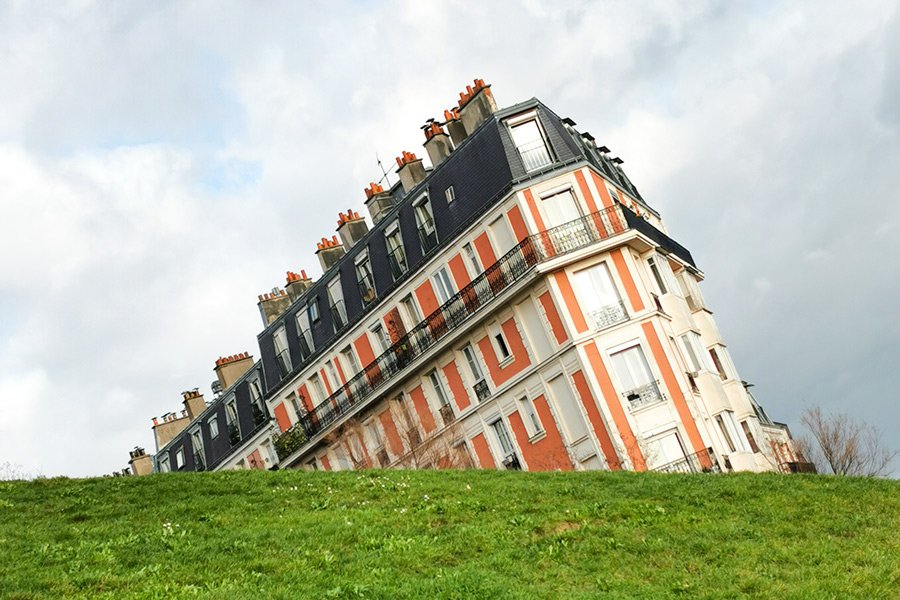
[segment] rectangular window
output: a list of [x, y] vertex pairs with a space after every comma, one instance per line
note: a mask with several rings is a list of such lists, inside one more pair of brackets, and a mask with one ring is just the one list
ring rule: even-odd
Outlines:
[[389, 262], [393, 278], [396, 282], [407, 270], [407, 262], [403, 245], [401, 233], [399, 227], [399, 222], [396, 222], [393, 227], [386, 230], [386, 240]]
[[567, 189], [541, 198], [541, 203], [548, 227], [554, 227], [577, 220], [582, 216], [582, 212], [576, 199], [571, 189]]
[[280, 375], [283, 379], [292, 369], [292, 365], [288, 347], [287, 336], [285, 328], [282, 324], [275, 332], [273, 336], [274, 349], [276, 355], [275, 359], [279, 369]]
[[710, 348], [709, 350], [710, 356], [716, 369], [719, 374], [721, 380], [728, 380], [728, 374], [717, 352], [717, 348]]
[[377, 344], [380, 349], [380, 353], [387, 351], [391, 346], [391, 342], [384, 328], [381, 324], [377, 324], [370, 329], [377, 342]]
[[330, 360], [326, 362], [328, 373], [332, 383], [332, 389], [336, 389], [342, 386], [336, 367], [333, 362]]
[[657, 262], [658, 257], [652, 256], [647, 259], [651, 272], [656, 283], [659, 291], [663, 295], [668, 293], [660, 268]]
[[233, 426], [237, 427], [238, 417], [236, 406], [234, 400], [229, 400], [225, 405], [226, 419], [226, 423], [229, 427]]
[[168, 455], [160, 459], [158, 468], [161, 473], [166, 473], [170, 471], [170, 467]]
[[411, 294], [404, 297], [400, 303], [401, 309], [401, 316], [404, 322], [407, 331], [411, 330], [423, 319], [419, 311], [417, 305]]
[[714, 417], [718, 425], [728, 447], [731, 452], [735, 452], [736, 450], [735, 444], [730, 432], [721, 414]]
[[574, 272], [575, 289], [586, 317], [597, 331], [627, 320], [628, 316], [625, 307], [613, 282], [608, 266], [604, 263], [600, 263], [589, 268]]
[[343, 328], [348, 322], [346, 310], [343, 297], [341, 283], [339, 277], [335, 277], [327, 286], [330, 309], [334, 331], [336, 332]]
[[439, 404], [439, 407], [448, 406], [450, 403], [442, 381], [440, 376], [436, 369], [432, 369], [427, 375]]
[[470, 243], [466, 243], [463, 247], [471, 272], [470, 274], [472, 279], [478, 276], [483, 270], [482, 266], [473, 247]]
[[695, 372], [704, 371], [712, 371], [712, 367], [706, 357], [700, 336], [696, 332], [690, 331], [680, 336], [688, 357], [690, 366]]
[[749, 424], [746, 420], [741, 422], [742, 429], [749, 443], [752, 452], [756, 453], [760, 452], [759, 448], [751, 429]]
[[207, 422], [210, 435], [210, 439], [215, 439], [219, 436], [218, 418], [217, 416], [213, 416]]
[[294, 412], [296, 417], [295, 421], [299, 421], [306, 411], [302, 409], [301, 405], [299, 401], [296, 393], [292, 392], [287, 399], [288, 402], [291, 406]]
[[505, 216], [501, 215], [489, 224], [488, 228], [490, 232], [494, 245], [497, 250], [497, 256], [503, 256], [517, 245]]
[[268, 418], [268, 411], [261, 390], [259, 379], [254, 379], [249, 382], [249, 388], [253, 405], [257, 410]]
[[185, 462], [184, 453], [184, 448], [179, 448], [176, 453], [175, 460], [176, 470], [181, 470], [184, 466]]
[[310, 311], [307, 309], [298, 311], [296, 319], [299, 336], [299, 341], [301, 361], [305, 360], [311, 356], [314, 350], [314, 342], [311, 330], [310, 319]]
[[441, 306], [445, 303], [455, 294], [455, 290], [449, 274], [448, 273], [446, 267], [441, 267], [432, 277], [436, 294]]
[[722, 412], [715, 417], [717, 423], [722, 432], [727, 444], [732, 451], [751, 452], [751, 447], [747, 439], [742, 435], [733, 412], [728, 410]]
[[507, 429], [505, 424], [502, 419], [499, 419], [490, 424], [494, 432], [504, 458], [515, 456], [515, 450]]
[[357, 279], [361, 298], [364, 306], [375, 300], [376, 296], [374, 281], [369, 262], [368, 253], [364, 252], [357, 256], [355, 263]]
[[325, 401], [329, 397], [325, 389], [321, 380], [318, 375], [314, 374], [309, 381], [312, 388], [316, 396], [317, 404]]
[[470, 344], [467, 344], [462, 351], [466, 359], [473, 381], [477, 382], [483, 380], [484, 378], [483, 374], [473, 348]]
[[456, 197], [454, 188], [452, 184], [446, 188], [445, 193], [445, 197], [448, 204], [452, 203]]
[[341, 351], [341, 355], [344, 361], [344, 363], [351, 377], [363, 370], [362, 369], [356, 356], [352, 348], [348, 345]]
[[552, 161], [542, 132], [536, 119], [531, 119], [514, 125], [510, 128], [513, 141], [521, 157], [526, 171], [533, 171], [549, 165]]
[[498, 326], [492, 326], [492, 338], [501, 363], [506, 360], [512, 357], [511, 353], [504, 335]]
[[204, 451], [201, 431], [198, 429], [191, 433], [191, 438], [194, 455], [195, 469], [198, 470], [202, 470], [205, 468]]
[[365, 432], [369, 442], [376, 452], [382, 448], [383, 448], [384, 444], [380, 428], [376, 420], [372, 418], [364, 427]]
[[426, 254], [437, 246], [437, 235], [429, 200], [427, 195], [424, 195], [414, 203], [414, 209], [417, 227], [423, 254]]
[[318, 300], [318, 296], [314, 297], [308, 302], [307, 307], [310, 322], [314, 323], [319, 321], [320, 318]]
[[643, 351], [639, 344], [610, 355], [613, 367], [621, 386], [623, 394], [629, 402], [632, 409], [661, 402], [663, 398], [651, 371]]
[[532, 399], [526, 396], [521, 399], [521, 402], [525, 416], [525, 420], [529, 425], [531, 435], [536, 435], [543, 432], [543, 428], [537, 413]]

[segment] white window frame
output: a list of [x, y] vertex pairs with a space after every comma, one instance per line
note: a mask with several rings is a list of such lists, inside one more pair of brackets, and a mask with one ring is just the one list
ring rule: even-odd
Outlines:
[[[367, 306], [376, 300], [378, 295], [368, 251], [367, 249], [359, 253], [354, 259], [354, 269], [357, 281], [357, 286], [363, 306]], [[372, 292], [372, 298], [368, 301], [363, 297], [362, 288], [362, 284], [364, 277], [361, 276], [361, 270], [364, 266], [363, 272], [368, 274]]]
[[[507, 119], [506, 124], [512, 142], [522, 161], [523, 166], [527, 172], [537, 171], [553, 164], [554, 159], [546, 133], [536, 111], [532, 111]], [[526, 125], [529, 123], [534, 123], [539, 137], [543, 143], [547, 159], [547, 163], [537, 164], [530, 169], [521, 149], [516, 140], [515, 129]], [[526, 151], [532, 150], [527, 148]]]
[[[421, 230], [425, 227], [425, 233], [429, 235], [436, 232], [436, 226], [432, 209], [430, 203], [430, 198], [426, 192], [412, 202], [417, 229]], [[428, 217], [427, 221], [424, 219], [424, 215]]]
[[341, 357], [346, 364], [345, 365], [348, 373], [351, 373], [350, 378], [362, 371], [362, 367], [358, 359], [352, 346], [348, 345], [340, 351]]
[[218, 419], [218, 415], [212, 415], [207, 421], [207, 426], [209, 430], [210, 434], [210, 439], [213, 440], [217, 438], [219, 434]]
[[180, 470], [185, 466], [185, 461], [184, 448], [180, 447], [176, 452], [175, 456], [175, 460], [176, 470]]
[[[315, 346], [311, 328], [311, 324], [308, 306], [296, 313], [296, 322], [299, 336], [300, 346], [301, 362], [312, 356], [315, 352]], [[304, 352], [304, 343], [306, 346], [307, 352]]]
[[443, 266], [433, 273], [431, 278], [434, 284], [436, 295], [439, 301], [439, 306], [441, 306], [457, 293], [453, 281], [448, 272], [447, 267]]
[[388, 350], [392, 344], [389, 336], [384, 326], [381, 322], [377, 322], [370, 327], [369, 331], [375, 339], [380, 350], [378, 353], [379, 356]]
[[[401, 274], [406, 272], [409, 266], [407, 260], [403, 238], [399, 225], [399, 220], [396, 220], [385, 229], [385, 240], [388, 256], [388, 261], [392, 261], [391, 257], [396, 249], [400, 250], [401, 261], [400, 268]], [[395, 240], [396, 244], [392, 246], [391, 240]], [[400, 276], [399, 275], [393, 279], [395, 280]]]
[[498, 418], [488, 423], [494, 434], [494, 439], [501, 452], [501, 460], [504, 460], [510, 456], [518, 456], [516, 446], [511, 437], [509, 428], [502, 417]]
[[513, 360], [514, 356], [511, 348], [505, 334], [500, 326], [494, 323], [489, 328], [491, 343], [497, 355], [500, 366], [504, 365]]
[[283, 356], [283, 360], [285, 361], [287, 371], [289, 374], [293, 367], [288, 344], [286, 329], [283, 324], [277, 328], [273, 334], [273, 344], [276, 356], [276, 361], [279, 356]]
[[449, 185], [445, 190], [445, 198], [448, 204], [450, 204], [456, 199], [455, 190], [453, 185]]
[[329, 396], [320, 376], [318, 373], [311, 373], [309, 380], [309, 388], [312, 388], [318, 397], [313, 405], [318, 405], [326, 401]]
[[519, 401], [523, 409], [523, 419], [530, 437], [534, 437], [546, 432], [534, 405], [533, 399], [526, 395], [521, 397]]
[[479, 364], [478, 356], [473, 345], [468, 343], [460, 350], [468, 366], [469, 375], [473, 378], [473, 385], [481, 381], [485, 381], [485, 375], [480, 363]]
[[470, 273], [472, 279], [480, 275], [484, 269], [478, 256], [471, 242], [468, 242], [463, 245], [463, 249], [467, 259], [468, 265], [472, 268], [474, 272]]
[[158, 464], [158, 468], [160, 473], [165, 473], [170, 472], [170, 463], [169, 456], [167, 455], [162, 457], [161, 457]]
[[233, 397], [224, 403], [226, 416], [226, 427], [230, 428], [233, 423], [238, 428], [238, 432], [240, 433], [239, 416], [237, 411], [236, 400]]
[[438, 369], [435, 368], [428, 372], [426, 376], [431, 386], [438, 401], [438, 408], [446, 406], [450, 406], [450, 400], [447, 391], [444, 387], [442, 376]]
[[[347, 313], [342, 288], [342, 284], [339, 275], [327, 283], [327, 292], [329, 300], [329, 310], [332, 315], [333, 324], [335, 331], [337, 331], [348, 324]], [[332, 307], [337, 307], [337, 311], [343, 322], [339, 329], [337, 322], [333, 318], [333, 311]]]

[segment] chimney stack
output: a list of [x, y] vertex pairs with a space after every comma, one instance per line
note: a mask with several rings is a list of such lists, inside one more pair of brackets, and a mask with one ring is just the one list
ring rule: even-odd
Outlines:
[[381, 219], [394, 205], [394, 199], [390, 192], [385, 190], [380, 184], [372, 182], [368, 188], [365, 188], [366, 199], [365, 203], [367, 208], [374, 223], [377, 224]]
[[471, 135], [480, 124], [494, 113], [498, 108], [490, 90], [490, 85], [486, 85], [482, 79], [475, 79], [472, 86], [467, 86], [466, 91], [460, 93], [460, 98], [458, 102], [460, 117], [467, 133]]
[[364, 218], [358, 213], [349, 208], [347, 213], [340, 212], [339, 214], [337, 231], [345, 247], [350, 248], [363, 237], [367, 234], [369, 230]]
[[202, 394], [198, 392], [198, 388], [193, 388], [195, 389], [182, 392], [183, 398], [183, 402], [189, 421], [192, 421], [198, 417], [206, 408], [206, 404]]
[[253, 357], [246, 352], [226, 357], [219, 357], [215, 363], [214, 371], [223, 390], [230, 387], [245, 373], [253, 366]]
[[446, 126], [454, 146], [454, 147], [458, 147], [467, 136], [466, 130], [462, 123], [458, 109], [454, 108], [449, 110], [444, 110], [444, 117]]
[[269, 293], [262, 294], [258, 296], [258, 306], [264, 326], [267, 326], [276, 320], [291, 304], [291, 299], [287, 292], [276, 287]]
[[286, 286], [285, 288], [292, 302], [296, 299], [312, 286], [313, 280], [307, 276], [306, 271], [301, 269], [300, 274], [290, 271], [286, 272]]
[[450, 136], [447, 135], [440, 123], [431, 120], [424, 128], [424, 132], [426, 140], [424, 146], [428, 154], [433, 167], [437, 167], [443, 160], [449, 156], [453, 148]]
[[414, 187], [424, 180], [426, 173], [422, 160], [416, 157], [414, 153], [403, 151], [401, 157], [397, 157], [396, 160], [398, 166], [397, 173], [400, 179], [401, 184], [405, 193], [409, 193]]
[[133, 450], [129, 452], [130, 456], [129, 465], [131, 471], [134, 475], [141, 476], [151, 474], [153, 470], [152, 457], [146, 454], [145, 449], [136, 445]]
[[316, 254], [320, 262], [323, 272], [327, 271], [333, 265], [345, 254], [344, 246], [338, 241], [337, 236], [333, 236], [330, 240], [323, 237], [317, 244], [317, 249]]

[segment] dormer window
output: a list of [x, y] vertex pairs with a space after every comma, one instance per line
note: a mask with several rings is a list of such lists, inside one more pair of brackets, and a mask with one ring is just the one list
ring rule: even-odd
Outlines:
[[292, 369], [292, 365], [288, 347], [286, 330], [282, 324], [275, 332], [273, 336], [273, 341], [276, 357], [275, 357], [281, 377], [285, 377]]
[[429, 199], [427, 194], [424, 194], [413, 203], [416, 221], [423, 254], [426, 254], [436, 247], [438, 240]]
[[552, 163], [552, 159], [548, 147], [544, 133], [538, 121], [535, 113], [529, 113], [509, 122], [510, 131], [515, 145], [523, 162], [526, 171], [534, 171], [542, 168]]
[[301, 360], [305, 360], [310, 357], [315, 349], [314, 342], [311, 330], [311, 316], [313, 311], [310, 309], [315, 303], [310, 303], [305, 309], [301, 310], [297, 313], [297, 323]]
[[343, 328], [348, 322], [343, 296], [341, 283], [339, 278], [335, 277], [327, 286], [330, 309], [334, 331], [336, 332]]
[[376, 299], [376, 291], [374, 283], [374, 279], [371, 271], [368, 254], [367, 252], [362, 252], [356, 258], [355, 263], [357, 279], [361, 298], [364, 307]]
[[399, 227], [399, 222], [395, 221], [392, 225], [387, 228], [385, 235], [389, 261], [392, 275], [395, 281], [405, 273], [407, 269], [407, 262], [403, 245], [402, 236]]

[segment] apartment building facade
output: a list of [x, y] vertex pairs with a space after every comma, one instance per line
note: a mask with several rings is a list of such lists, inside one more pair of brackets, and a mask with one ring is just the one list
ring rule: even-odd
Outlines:
[[[289, 272], [286, 288], [259, 297], [264, 328], [258, 337], [260, 357], [195, 420], [156, 453], [157, 470], [243, 467], [339, 470], [365, 468], [501, 468], [535, 470], [786, 470], [799, 461], [785, 426], [772, 422], [751, 396], [734, 365], [699, 286], [703, 276], [689, 251], [670, 236], [660, 214], [646, 202], [607, 148], [535, 99], [499, 110], [488, 85], [478, 79], [461, 94], [457, 107], [423, 127], [431, 168], [410, 151], [397, 158], [398, 183], [388, 189], [373, 183], [364, 191], [373, 226], [353, 210], [339, 214], [337, 234], [316, 244], [323, 275], [317, 280]], [[215, 441], [243, 415], [241, 438]]]

